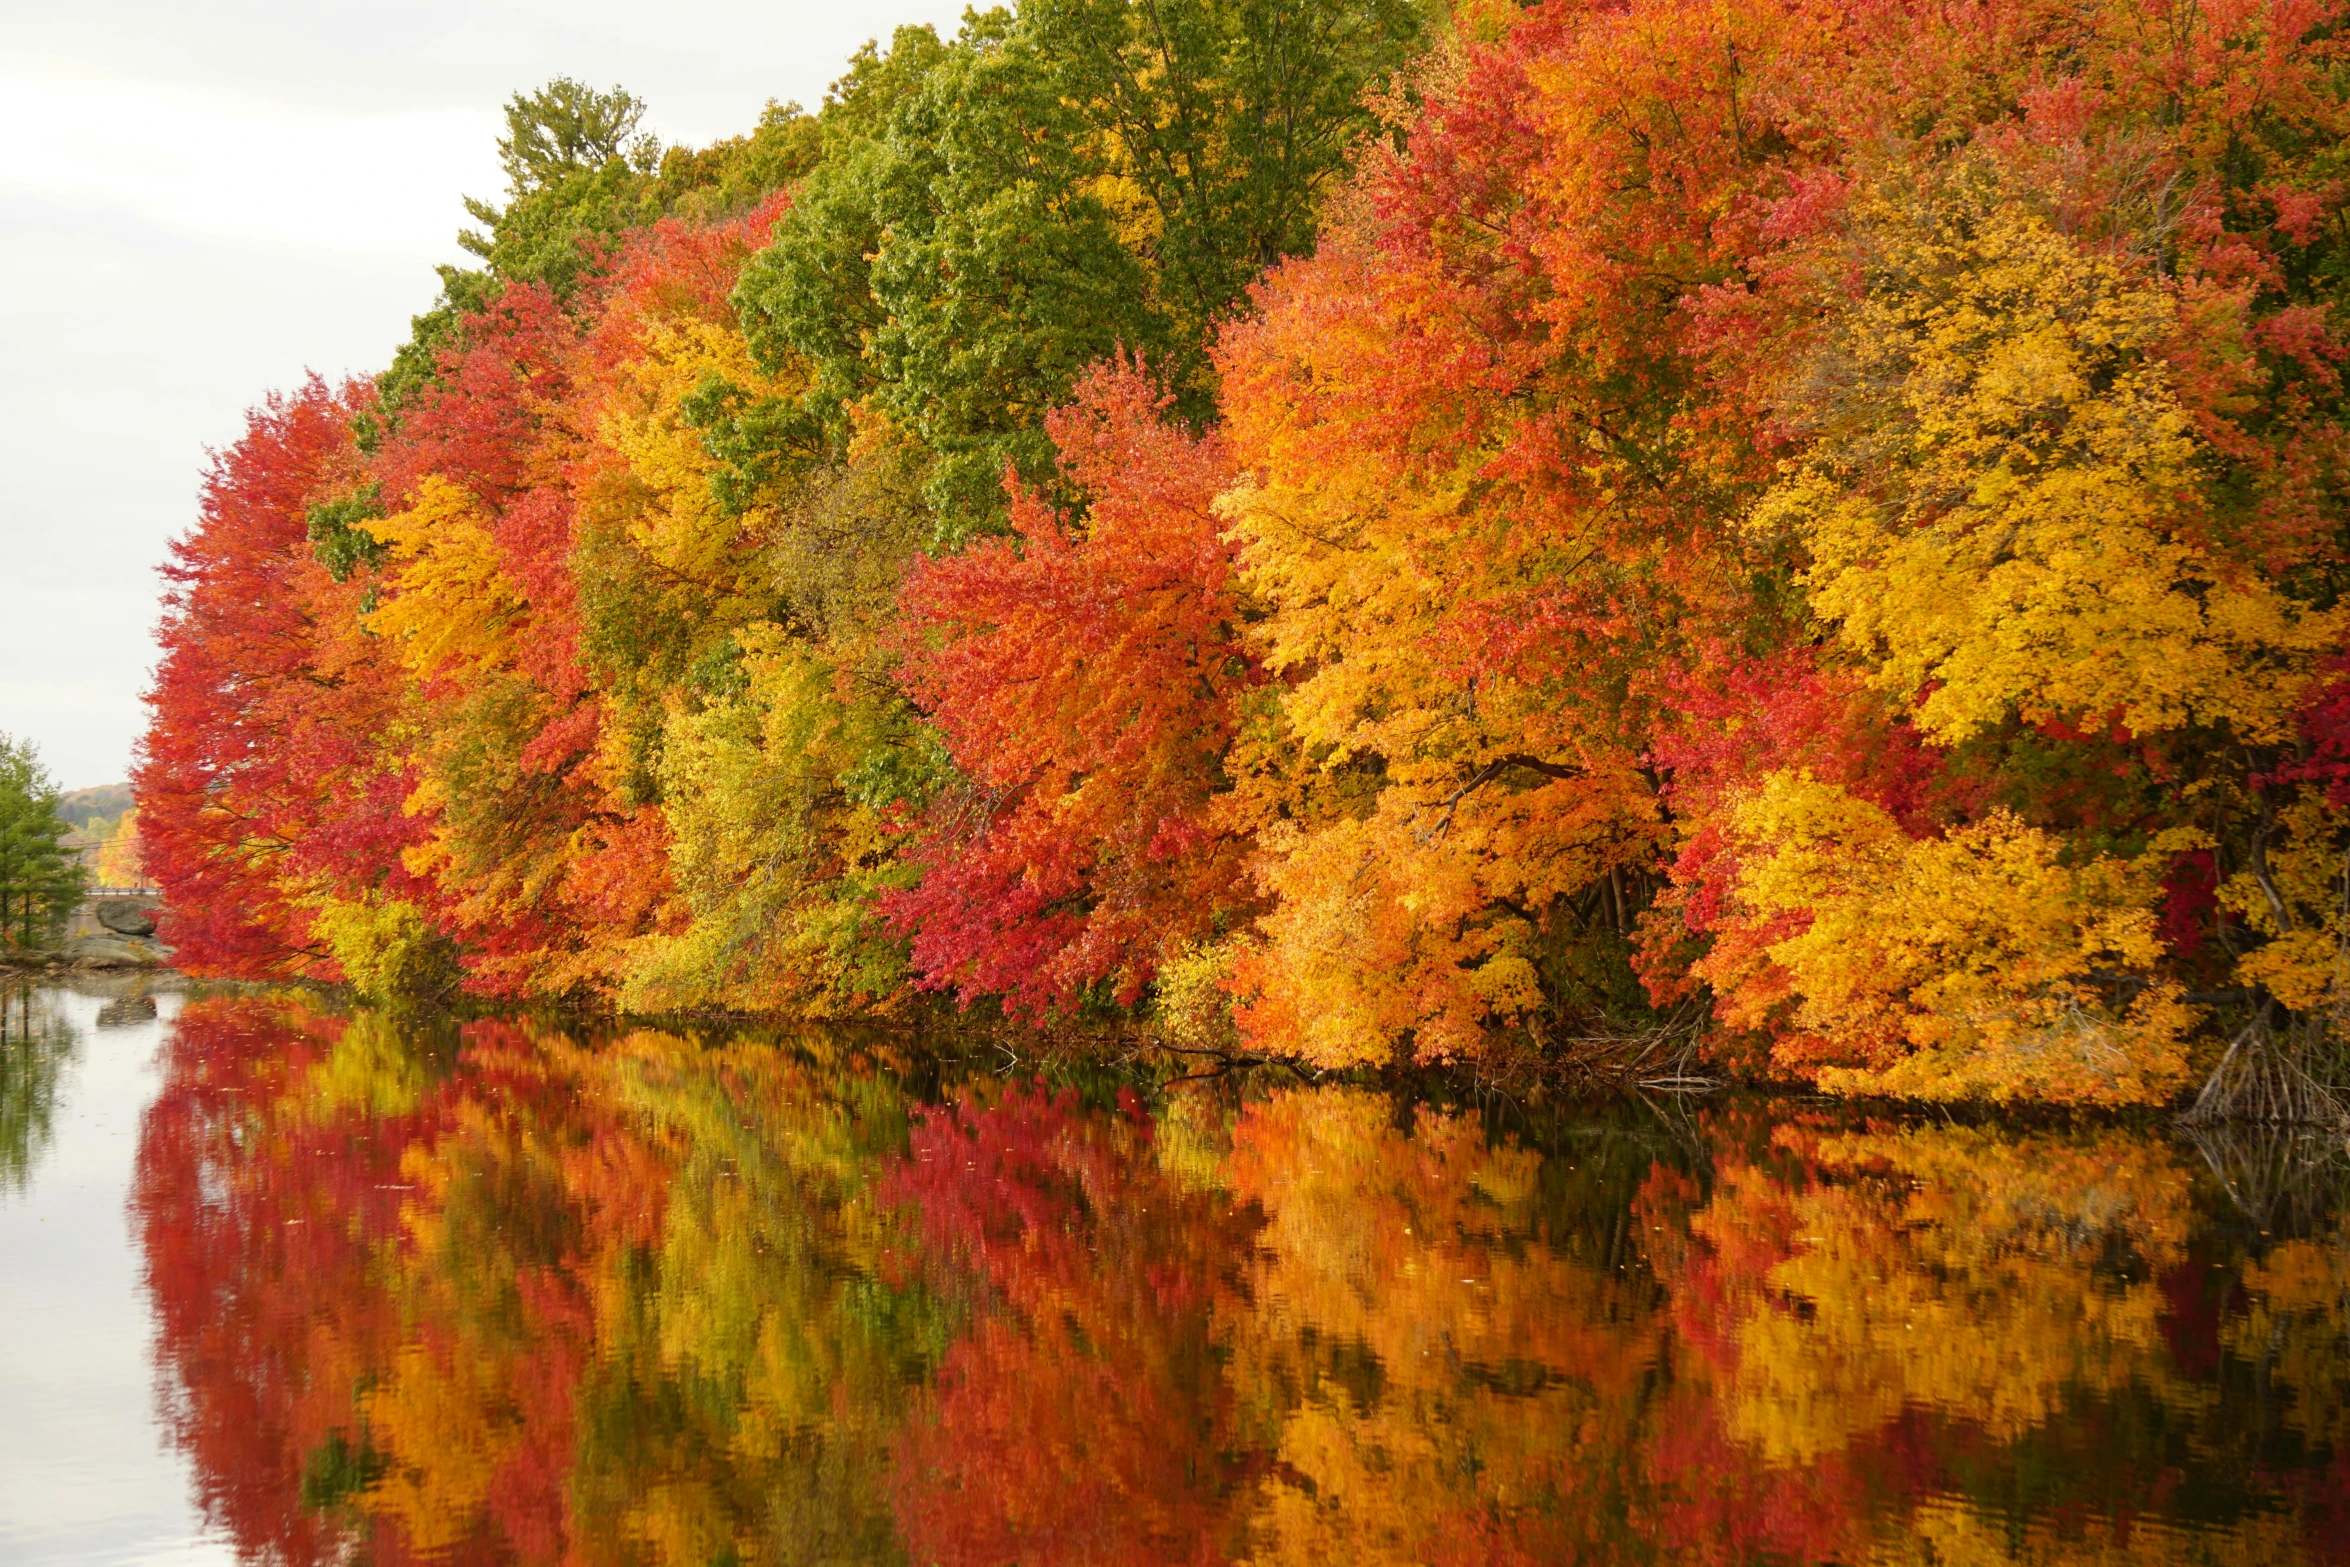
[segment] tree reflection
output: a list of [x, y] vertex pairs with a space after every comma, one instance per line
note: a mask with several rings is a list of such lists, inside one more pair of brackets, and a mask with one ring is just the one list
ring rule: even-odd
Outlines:
[[[1945, 1125], [1852, 1129], [1784, 1123], [1726, 1131], [1708, 1192], [1662, 1180], [1644, 1198], [1665, 1234], [1686, 1236], [1686, 1253], [1665, 1258], [1683, 1374], [1651, 1450], [1661, 1539], [1690, 1560], [2113, 1561], [2281, 1562], [2338, 1558], [2340, 1475], [2313, 1461], [2339, 1450], [2344, 1309], [2339, 1221], [2321, 1238], [2231, 1249], [2209, 1223], [2191, 1157], [2159, 1135], [2113, 1128], [2033, 1134]], [[2319, 1415], [2327, 1432], [2295, 1437], [2257, 1409]]]
[[1637, 1547], [1623, 1529], [1623, 1479], [1661, 1344], [1653, 1291], [1646, 1277], [1577, 1260], [1559, 1243], [1581, 1215], [1561, 1211], [1538, 1151], [1489, 1133], [1478, 1113], [1419, 1107], [1403, 1113], [1374, 1093], [1291, 1091], [1248, 1106], [1234, 1122], [1226, 1171], [1235, 1188], [1272, 1215], [1246, 1304], [1228, 1315], [1236, 1380], [1279, 1433], [1278, 1460], [1263, 1482], [1256, 1557], [1269, 1562], [1499, 1562], [1610, 1559]]
[[337, 1020], [291, 1003], [231, 999], [190, 1003], [167, 1051], [165, 1087], [145, 1126], [136, 1209], [147, 1252], [175, 1436], [194, 1456], [206, 1511], [254, 1559], [337, 1561], [363, 1540], [373, 1562], [688, 1562], [864, 1559], [887, 1552], [890, 1530], [881, 1456], [898, 1407], [939, 1336], [918, 1293], [879, 1277], [892, 1227], [870, 1198], [875, 1148], [902, 1140], [903, 1112], [882, 1080], [772, 1047], [701, 1048], [678, 1037], [643, 1032], [593, 1050], [556, 1032], [508, 1023], [469, 1024], [445, 1055], [377, 1013]]
[[77, 1039], [69, 1021], [55, 1008], [48, 994], [0, 979], [0, 1195], [23, 1191], [29, 1185], [34, 1164], [53, 1138], [55, 1108], [63, 1075], [75, 1052]]
[[978, 1084], [922, 1115], [886, 1191], [919, 1215], [921, 1249], [931, 1275], [967, 1302], [973, 1324], [947, 1352], [935, 1390], [898, 1441], [899, 1520], [915, 1560], [944, 1564], [1205, 1563], [1231, 1559], [1237, 1503], [1263, 1456], [1265, 1431], [1248, 1423], [1215, 1338], [1216, 1305], [1235, 1297], [1262, 1215], [1174, 1178], [1155, 1158], [1153, 1127], [1130, 1094], [1117, 1111], [1087, 1111], [1075, 1094]]
[[167, 1412], [213, 1522], [254, 1562], [660, 1564], [905, 1561], [942, 1564], [1318, 1562], [2344, 1562], [2350, 1532], [2350, 1264], [2331, 1152], [2204, 1148], [2137, 1127], [1917, 1124], [1733, 1106], [1670, 1122], [1631, 1109], [1544, 1118], [1350, 1088], [1188, 1089], [1154, 1099], [1143, 1081], [1008, 1083], [829, 1036], [705, 1039], [649, 1030], [598, 1039], [511, 1019], [450, 1026], [248, 994], [192, 1000], [166, 1035], [163, 1088], [144, 1127], [134, 1205], [155, 1303]]

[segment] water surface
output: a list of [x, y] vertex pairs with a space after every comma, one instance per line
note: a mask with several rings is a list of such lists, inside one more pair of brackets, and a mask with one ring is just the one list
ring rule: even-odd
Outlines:
[[[1231, 1079], [1169, 1087], [1118, 1069], [942, 1062], [891, 1035], [627, 1032], [592, 1038], [522, 1019], [439, 1027], [248, 994], [192, 998], [162, 1030], [159, 1077], [109, 1089], [138, 1122], [127, 1275], [72, 1273], [90, 1317], [143, 1311], [155, 1416], [211, 1535], [249, 1562], [922, 1563], [1518, 1562], [2350, 1562], [2350, 1266], [2341, 1147], [2275, 1137], [2185, 1141], [2161, 1124], [1870, 1116], [1823, 1105], [1733, 1101], [1540, 1110], [1500, 1099]], [[81, 1330], [25, 1312], [14, 1251], [0, 1293], [12, 1377]]]
[[188, 1455], [171, 1448], [156, 1411], [152, 1327], [127, 1205], [144, 1107], [157, 1091], [157, 1046], [178, 998], [127, 984], [32, 991], [0, 984], [0, 1564], [225, 1563], [235, 1558], [227, 1541], [208, 1537], [192, 1492]]

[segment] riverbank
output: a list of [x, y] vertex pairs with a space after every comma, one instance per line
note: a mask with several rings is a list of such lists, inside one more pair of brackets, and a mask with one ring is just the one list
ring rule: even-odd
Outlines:
[[0, 972], [50, 972], [64, 970], [119, 971], [153, 971], [169, 969], [174, 949], [156, 939], [160, 900], [151, 894], [133, 894], [89, 898], [75, 908], [56, 946], [0, 947]]

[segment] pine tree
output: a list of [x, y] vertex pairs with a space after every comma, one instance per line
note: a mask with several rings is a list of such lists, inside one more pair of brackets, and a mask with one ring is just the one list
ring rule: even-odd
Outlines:
[[0, 946], [31, 946], [56, 932], [82, 893], [87, 874], [76, 858], [60, 844], [69, 828], [57, 812], [58, 791], [29, 743], [0, 735]]

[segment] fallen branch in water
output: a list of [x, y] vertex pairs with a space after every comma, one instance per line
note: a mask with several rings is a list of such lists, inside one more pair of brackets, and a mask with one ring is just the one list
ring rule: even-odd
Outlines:
[[1208, 1080], [1242, 1067], [1268, 1067], [1286, 1069], [1308, 1084], [1318, 1084], [1326, 1074], [1320, 1069], [1308, 1070], [1304, 1064], [1292, 1058], [1231, 1049], [1183, 1046], [1152, 1038], [1128, 1041], [1130, 1050], [1137, 1054], [1143, 1051], [1160, 1051], [1179, 1056], [1206, 1058], [1220, 1063], [1214, 1072], [1191, 1074], [1168, 1080], [1172, 1082]]
[[2327, 1019], [2315, 1016], [2291, 1016], [2283, 1030], [2274, 1024], [2274, 1004], [2264, 1004], [2231, 1041], [2227, 1051], [2180, 1120], [2191, 1127], [2235, 1121], [2350, 1129], [2350, 1111], [2334, 1087], [2316, 1079], [2307, 1065], [2327, 1033]]

